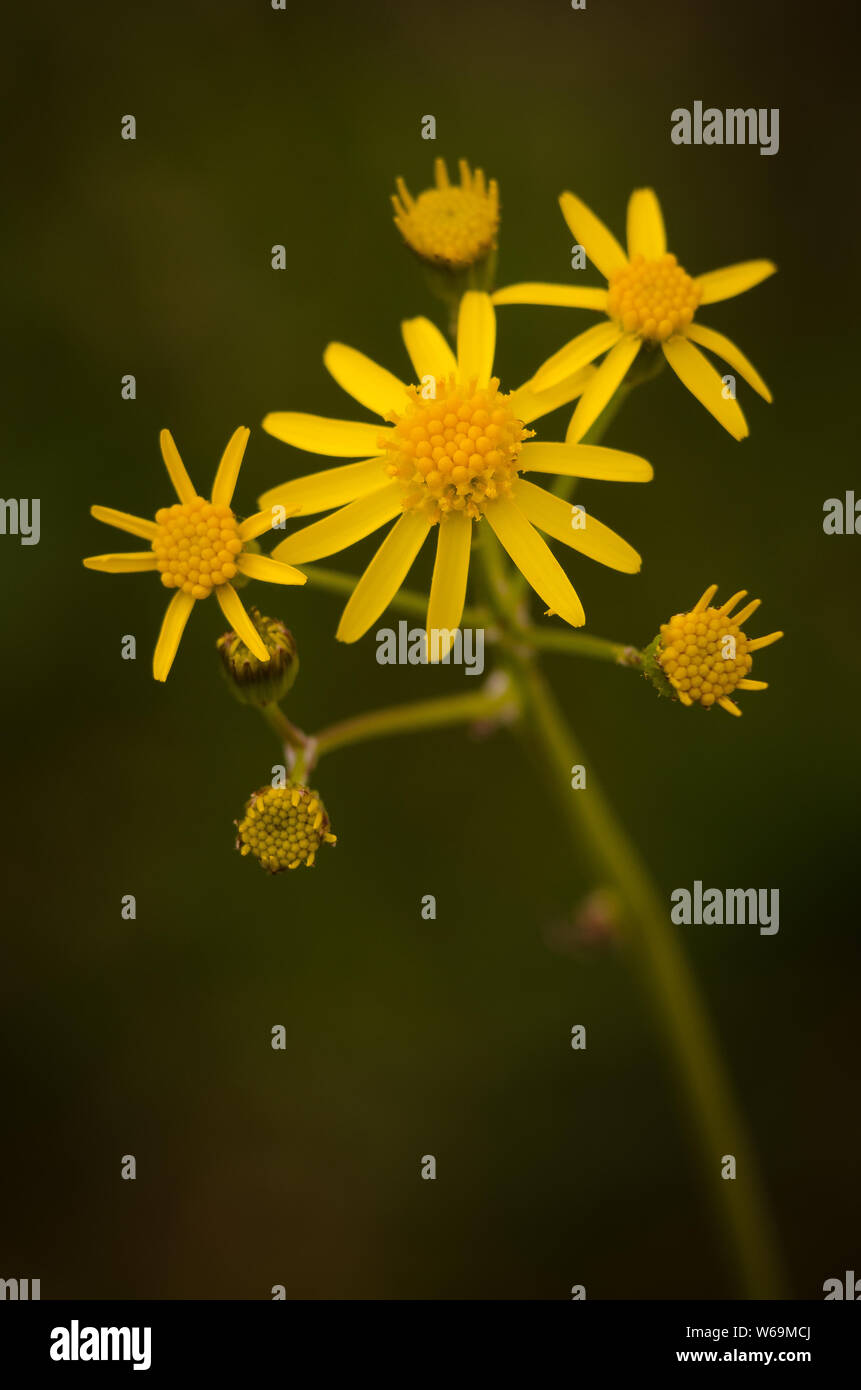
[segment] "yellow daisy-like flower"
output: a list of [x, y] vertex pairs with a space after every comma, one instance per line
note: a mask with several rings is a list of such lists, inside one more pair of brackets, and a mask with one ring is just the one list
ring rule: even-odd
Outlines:
[[769, 260], [746, 261], [692, 278], [667, 251], [664, 224], [659, 202], [652, 189], [639, 189], [630, 196], [627, 217], [627, 255], [614, 236], [583, 202], [567, 191], [560, 196], [561, 211], [573, 235], [608, 282], [607, 289], [537, 283], [514, 284], [494, 293], [495, 304], [536, 304], [593, 309], [605, 312], [608, 320], [581, 333], [547, 361], [533, 379], [534, 389], [543, 389], [606, 353], [593, 381], [583, 393], [566, 434], [570, 443], [581, 439], [616, 391], [644, 344], [660, 348], [678, 378], [737, 441], [747, 436], [749, 429], [737, 400], [727, 395], [721, 376], [699, 349], [714, 353], [769, 403], [772, 398], [768, 387], [745, 355], [726, 337], [694, 320], [699, 307], [739, 295], [772, 275], [777, 267]]
[[691, 611], [677, 614], [661, 627], [654, 655], [682, 703], [689, 705], [697, 703], [706, 708], [716, 704], [733, 715], [740, 716], [742, 711], [730, 696], [735, 690], [755, 691], [767, 689], [767, 682], [748, 679], [754, 652], [779, 640], [784, 634], [779, 631], [754, 639], [748, 638], [741, 627], [760, 605], [760, 600], [754, 600], [733, 615], [732, 610], [746, 595], [748, 591], [739, 591], [719, 608], [710, 606], [719, 586], [711, 584]]
[[230, 581], [238, 574], [280, 584], [304, 584], [305, 576], [291, 566], [245, 549], [246, 544], [270, 529], [274, 518], [270, 508], [239, 522], [230, 506], [250, 431], [242, 426], [233, 433], [217, 469], [210, 501], [198, 496], [168, 430], [160, 431], [161, 452], [179, 502], [159, 510], [153, 521], [101, 506], [92, 506], [91, 513], [97, 519], [150, 542], [150, 550], [88, 557], [83, 562], [87, 568], [112, 573], [159, 570], [164, 587], [177, 590], [168, 606], [154, 654], [153, 673], [156, 680], [166, 681], [187, 621], [195, 602], [214, 592], [227, 621], [258, 660], [268, 663], [270, 654]]
[[[294, 565], [335, 554], [398, 518], [358, 582], [337, 628], [338, 639], [352, 643], [364, 634], [396, 594], [432, 527], [439, 527], [427, 618], [428, 631], [446, 634], [459, 627], [465, 600], [473, 523], [485, 517], [509, 555], [551, 611], [577, 627], [586, 621], [581, 601], [539, 531], [617, 570], [633, 574], [641, 567], [638, 553], [614, 532], [521, 475], [530, 471], [605, 480], [648, 481], [652, 466], [636, 455], [594, 446], [531, 442], [527, 424], [577, 396], [593, 373], [588, 368], [539, 394], [528, 386], [506, 394], [492, 373], [496, 333], [495, 313], [489, 295], [470, 290], [460, 301], [456, 356], [439, 330], [425, 317], [403, 322], [402, 334], [419, 385], [408, 385], [351, 347], [332, 342], [323, 354], [326, 367], [347, 393], [388, 422], [386, 427], [288, 412], [268, 414], [262, 425], [271, 435], [301, 449], [360, 461], [302, 477], [270, 490], [259, 499], [261, 507], [283, 506], [300, 514], [337, 510], [289, 536], [272, 553]], [[442, 657], [451, 644], [441, 637]]]
[[450, 270], [463, 270], [483, 259], [495, 247], [499, 220], [499, 198], [497, 180], [486, 182], [483, 170], [477, 169], [473, 175], [466, 160], [459, 160], [460, 186], [450, 184], [445, 161], [439, 157], [435, 161], [435, 187], [422, 191], [414, 201], [401, 177], [396, 180], [397, 194], [392, 196], [396, 223], [407, 244], [423, 259]]

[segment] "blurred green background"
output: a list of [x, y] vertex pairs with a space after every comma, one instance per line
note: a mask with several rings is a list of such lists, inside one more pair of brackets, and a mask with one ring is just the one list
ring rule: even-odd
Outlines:
[[[399, 319], [439, 311], [392, 226], [389, 194], [399, 173], [415, 192], [430, 182], [433, 155], [469, 158], [501, 182], [500, 281], [574, 278], [557, 193], [575, 190], [621, 235], [629, 190], [650, 183], [662, 198], [671, 246], [692, 274], [758, 255], [776, 259], [780, 275], [704, 316], [741, 345], [773, 386], [773, 408], [739, 386], [752, 437], [736, 445], [667, 372], [628, 401], [607, 439], [655, 462], [649, 487], [586, 483], [580, 496], [645, 554], [638, 578], [569, 560], [593, 632], [642, 645], [711, 581], [764, 598], [752, 631], [786, 630], [786, 640], [756, 659], [769, 692], [746, 697], [742, 720], [661, 703], [635, 673], [553, 656], [547, 666], [590, 760], [666, 893], [690, 884], [779, 887], [782, 927], [771, 939], [748, 927], [680, 928], [756, 1141], [793, 1296], [821, 1297], [823, 1280], [858, 1267], [857, 979], [858, 538], [823, 535], [822, 502], [858, 484], [854, 78], [848, 4], [619, 2], [377, 4], [158, 3], [49, 5], [7, 18], [3, 73], [8, 158], [2, 256], [7, 354], [3, 496], [41, 496], [41, 544], [2, 537], [5, 904], [0, 992], [4, 1076], [0, 1277], [41, 1277], [43, 1297], [266, 1297], [275, 1282], [301, 1298], [565, 1298], [581, 1282], [590, 1297], [728, 1297], [740, 1293], [706, 1203], [701, 1175], [653, 1014], [620, 949], [558, 946], [593, 880], [571, 852], [536, 771], [506, 734], [484, 742], [451, 731], [333, 754], [315, 777], [340, 839], [313, 869], [271, 879], [233, 851], [233, 819], [280, 756], [262, 720], [232, 702], [218, 676], [213, 641], [225, 626], [214, 602], [196, 610], [166, 687], [149, 673], [165, 595], [151, 577], [86, 573], [80, 557], [125, 544], [87, 515], [93, 501], [149, 515], [169, 497], [156, 435], [167, 424], [201, 490], [236, 424], [253, 427], [237, 500], [240, 510], [308, 462], [258, 427], [269, 409], [361, 416], [321, 367], [324, 344], [340, 338], [405, 373]], [[290, 715], [310, 729], [361, 709], [477, 684], [454, 669], [378, 667], [372, 636], [353, 648], [335, 644], [336, 597], [253, 585], [244, 594], [293, 627], [303, 660]], [[781, 108], [780, 151], [672, 145], [669, 112], [694, 103]], [[572, 310], [508, 308], [499, 312], [499, 372], [511, 386], [595, 316]], [[424, 1153], [437, 1155], [438, 1181], [419, 1180]], [[138, 661], [119, 659], [123, 634], [137, 635]], [[588, 1026], [587, 1052], [569, 1048], [574, 1023]], [[357, 572], [373, 543], [334, 562]], [[270, 269], [272, 244], [287, 246], [288, 270]], [[137, 895], [137, 921], [120, 920], [124, 893]], [[541, 424], [542, 437], [562, 437], [563, 412]], [[119, 1179], [125, 1153], [137, 1156], [137, 1182]], [[137, 142], [119, 139], [124, 114], [137, 117]], [[137, 376], [137, 400], [120, 399], [122, 374]], [[426, 113], [437, 116], [436, 144], [419, 138]], [[273, 1024], [286, 1025], [287, 1051], [270, 1049]], [[437, 895], [437, 921], [420, 918], [425, 893]]]

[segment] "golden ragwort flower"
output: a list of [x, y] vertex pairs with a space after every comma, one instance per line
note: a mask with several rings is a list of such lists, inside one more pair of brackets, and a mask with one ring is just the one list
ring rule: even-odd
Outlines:
[[495, 247], [499, 221], [499, 198], [497, 181], [492, 179], [487, 183], [481, 168], [472, 173], [466, 160], [459, 160], [460, 186], [450, 184], [445, 161], [438, 157], [435, 161], [435, 187], [425, 190], [413, 199], [401, 177], [396, 180], [397, 194], [392, 196], [396, 224], [409, 247], [424, 260], [449, 270], [463, 270], [484, 259]]
[[321, 844], [335, 844], [337, 838], [330, 830], [330, 822], [319, 794], [301, 784], [295, 783], [284, 787], [265, 787], [252, 794], [245, 808], [243, 819], [237, 823], [237, 847], [243, 856], [251, 855], [271, 874], [305, 865], [312, 867]]
[[[629, 453], [594, 446], [530, 441], [527, 424], [577, 396], [594, 369], [586, 368], [539, 395], [527, 385], [506, 395], [492, 372], [496, 334], [495, 314], [489, 295], [471, 290], [461, 298], [456, 356], [437, 327], [424, 317], [402, 323], [403, 338], [419, 385], [408, 385], [355, 349], [333, 342], [324, 353], [325, 366], [348, 393], [387, 422], [387, 427], [289, 412], [269, 413], [262, 426], [278, 439], [311, 452], [363, 460], [289, 481], [261, 496], [260, 507], [283, 506], [301, 515], [330, 510], [330, 515], [293, 533], [275, 548], [274, 555], [294, 565], [338, 553], [398, 517], [357, 584], [340, 619], [336, 637], [349, 643], [360, 638], [394, 598], [433, 525], [439, 528], [427, 617], [428, 632], [452, 633], [459, 625], [464, 607], [474, 521], [485, 518], [516, 565], [549, 608], [575, 627], [586, 621], [579, 597], [538, 530], [610, 567], [630, 574], [640, 569], [640, 557], [628, 543], [589, 514], [582, 529], [573, 523], [571, 505], [521, 475], [530, 471], [605, 480], [646, 481], [653, 475], [649, 462]], [[444, 635], [439, 647], [443, 659], [451, 643]]]
[[609, 320], [583, 332], [549, 358], [529, 384], [540, 391], [606, 353], [595, 376], [579, 400], [566, 436], [570, 443], [582, 438], [616, 391], [644, 344], [653, 347], [659, 344], [668, 363], [681, 381], [737, 441], [748, 435], [748, 426], [737, 400], [726, 395], [722, 377], [698, 348], [718, 355], [769, 403], [772, 398], [768, 387], [746, 356], [726, 337], [694, 320], [700, 306], [735, 297], [773, 275], [777, 267], [769, 260], [749, 260], [692, 278], [668, 251], [661, 208], [653, 189], [638, 189], [630, 197], [627, 215], [627, 255], [610, 231], [583, 202], [568, 191], [560, 196], [561, 210], [571, 232], [609, 284], [607, 289], [543, 283], [513, 284], [494, 293], [495, 304], [537, 304], [602, 310]]
[[239, 522], [230, 506], [250, 431], [242, 426], [231, 436], [218, 467], [209, 501], [197, 495], [169, 430], [160, 431], [161, 454], [180, 502], [160, 509], [152, 521], [102, 506], [91, 507], [94, 518], [151, 542], [149, 551], [105, 554], [84, 559], [86, 568], [112, 573], [159, 570], [163, 586], [177, 591], [168, 605], [154, 654], [153, 673], [156, 680], [166, 681], [187, 621], [195, 602], [214, 592], [225, 617], [258, 660], [267, 663], [270, 655], [230, 581], [238, 574], [280, 584], [304, 584], [305, 576], [287, 564], [246, 550], [245, 545], [271, 528], [274, 514], [269, 508]]
[[716, 704], [733, 715], [740, 716], [742, 711], [730, 696], [735, 690], [754, 691], [767, 689], [767, 682], [748, 679], [754, 652], [779, 640], [784, 634], [779, 631], [754, 639], [748, 638], [741, 626], [761, 604], [755, 599], [733, 615], [731, 610], [746, 596], [747, 591], [738, 591], [718, 609], [710, 606], [719, 586], [711, 584], [691, 611], [675, 615], [661, 627], [655, 657], [681, 702], [687, 705], [697, 703], [707, 708]]

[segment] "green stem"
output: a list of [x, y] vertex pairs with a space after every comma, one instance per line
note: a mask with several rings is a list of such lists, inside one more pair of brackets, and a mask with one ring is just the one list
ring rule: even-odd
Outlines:
[[289, 750], [288, 760], [290, 767], [291, 777], [300, 782], [305, 772], [308, 755], [308, 737], [290, 721], [276, 702], [261, 706], [261, 712], [284, 746], [285, 751]]
[[[619, 386], [604, 409], [586, 433], [580, 443], [586, 445], [597, 445], [601, 444], [609, 427], [615, 419], [632, 389], [632, 384], [625, 380]], [[561, 475], [556, 481], [552, 489], [555, 494], [567, 500], [573, 495], [577, 479]]]
[[508, 714], [515, 715], [518, 709], [508, 681], [499, 691], [482, 690], [478, 692], [431, 699], [374, 711], [344, 720], [323, 730], [314, 740], [317, 756], [375, 738], [503, 717]]
[[[719, 1048], [698, 995], [697, 985], [669, 919], [668, 905], [659, 895], [647, 869], [588, 769], [586, 788], [577, 791], [571, 788], [571, 768], [587, 764], [546, 681], [532, 662], [514, 655], [513, 660], [525, 707], [521, 726], [542, 764], [576, 852], [585, 843], [600, 873], [612, 881], [621, 897], [627, 941], [650, 992], [694, 1123], [701, 1152], [703, 1180], [709, 1190], [748, 1297], [765, 1299], [780, 1297], [781, 1283], [773, 1236], [761, 1190], [752, 1146], [721, 1060]], [[720, 1173], [724, 1154], [735, 1155], [737, 1178], [724, 1180]]]
[[534, 648], [557, 652], [609, 662], [626, 667], [640, 668], [642, 660], [641, 652], [634, 646], [591, 635], [549, 626], [545, 629], [532, 626], [523, 632], [523, 639]]
[[[358, 576], [320, 566], [303, 564], [302, 569], [312, 583], [331, 592], [348, 596], [352, 594], [358, 582]], [[427, 596], [402, 588], [391, 600], [389, 607], [419, 618], [424, 622], [426, 618], [428, 603]], [[465, 607], [461, 621], [461, 627], [480, 628], [488, 625], [489, 615], [485, 610], [475, 607]]]
[[265, 718], [284, 744], [298, 753], [304, 749], [306, 741], [304, 734], [288, 719], [277, 703], [274, 702], [261, 707]]

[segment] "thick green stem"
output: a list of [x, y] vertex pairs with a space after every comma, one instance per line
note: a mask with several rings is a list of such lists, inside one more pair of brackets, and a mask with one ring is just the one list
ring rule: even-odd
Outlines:
[[498, 719], [516, 715], [517, 708], [508, 680], [499, 691], [480, 691], [418, 702], [374, 711], [347, 719], [322, 731], [314, 740], [317, 756], [371, 739], [464, 723]]
[[534, 648], [604, 661], [637, 669], [642, 665], [642, 654], [636, 647], [585, 633], [571, 631], [548, 625], [545, 630], [534, 625], [523, 631], [523, 640]]
[[[693, 976], [669, 919], [668, 904], [659, 896], [646, 867], [615, 816], [570, 731], [550, 688], [533, 662], [516, 655], [512, 658], [524, 701], [524, 716], [520, 726], [542, 765], [576, 852], [586, 846], [599, 875], [612, 882], [621, 898], [626, 942], [649, 990], [693, 1120], [701, 1152], [703, 1181], [713, 1202], [730, 1253], [738, 1267], [747, 1296], [760, 1299], [781, 1297], [781, 1283], [773, 1236], [759, 1182], [755, 1157]], [[577, 791], [571, 788], [571, 769], [578, 765], [586, 768], [587, 786]], [[721, 1171], [723, 1155], [735, 1156], [737, 1177], [724, 1180]]]

